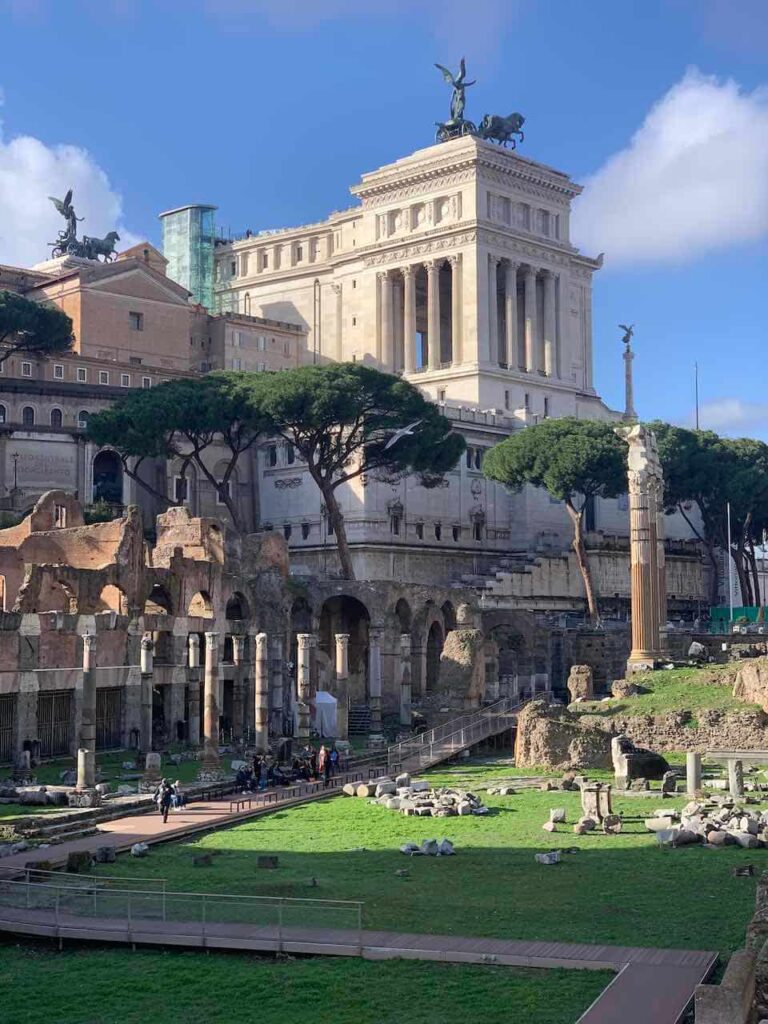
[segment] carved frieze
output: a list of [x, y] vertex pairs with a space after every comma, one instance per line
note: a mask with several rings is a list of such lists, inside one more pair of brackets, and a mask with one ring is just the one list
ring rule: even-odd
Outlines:
[[474, 230], [454, 235], [444, 236], [404, 245], [398, 248], [381, 253], [372, 254], [364, 258], [364, 266], [370, 268], [388, 263], [405, 262], [420, 256], [429, 256], [470, 244], [477, 240], [477, 234]]
[[301, 477], [292, 477], [288, 478], [274, 479], [274, 485], [276, 489], [293, 489], [301, 486], [302, 482]]

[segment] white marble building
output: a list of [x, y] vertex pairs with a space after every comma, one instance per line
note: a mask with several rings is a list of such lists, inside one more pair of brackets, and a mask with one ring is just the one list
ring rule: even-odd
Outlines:
[[[426, 148], [366, 175], [351, 190], [359, 204], [317, 224], [250, 235], [216, 248], [216, 300], [218, 309], [298, 324], [307, 332], [307, 360], [355, 360], [404, 375], [440, 404], [468, 440], [468, 454], [438, 490], [425, 490], [411, 480], [396, 486], [359, 479], [342, 490], [342, 505], [359, 578], [447, 582], [534, 551], [559, 551], [569, 543], [571, 530], [564, 509], [543, 493], [529, 491], [514, 497], [484, 479], [480, 470], [483, 451], [517, 429], [545, 417], [614, 418], [593, 388], [592, 278], [602, 261], [582, 254], [569, 241], [570, 204], [582, 189], [566, 174], [470, 135]], [[318, 492], [289, 448], [272, 444], [261, 450], [260, 519], [289, 537], [294, 567], [333, 570], [336, 558]], [[612, 534], [627, 534], [627, 511], [621, 501], [605, 501], [589, 512], [590, 528]]]

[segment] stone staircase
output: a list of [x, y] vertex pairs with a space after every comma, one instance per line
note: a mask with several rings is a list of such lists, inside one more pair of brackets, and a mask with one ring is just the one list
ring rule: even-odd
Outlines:
[[350, 735], [366, 735], [370, 733], [371, 716], [370, 709], [367, 705], [351, 705], [349, 709], [348, 726], [348, 731]]

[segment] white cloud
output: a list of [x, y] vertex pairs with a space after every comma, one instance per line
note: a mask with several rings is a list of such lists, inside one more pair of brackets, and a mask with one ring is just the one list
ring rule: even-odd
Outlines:
[[636, 263], [666, 263], [690, 261], [709, 251], [760, 238], [768, 232], [768, 89], [763, 87], [747, 94], [732, 80], [723, 82], [692, 69], [652, 108], [626, 148], [610, 158], [586, 183], [585, 192], [574, 207], [573, 236], [576, 243], [590, 253], [605, 251], [608, 266]]
[[729, 435], [764, 434], [768, 431], [768, 403], [750, 402], [729, 396], [702, 404], [699, 410], [699, 421], [702, 428]]
[[74, 190], [73, 203], [79, 217], [84, 218], [79, 233], [101, 238], [114, 228], [120, 235], [119, 249], [126, 249], [140, 240], [122, 226], [122, 198], [112, 188], [107, 176], [86, 150], [75, 145], [61, 144], [49, 146], [30, 135], [4, 139], [0, 121], [0, 263], [21, 266], [29, 266], [47, 259], [51, 253], [47, 243], [55, 239], [65, 223], [48, 198], [54, 196], [61, 199], [70, 187]]

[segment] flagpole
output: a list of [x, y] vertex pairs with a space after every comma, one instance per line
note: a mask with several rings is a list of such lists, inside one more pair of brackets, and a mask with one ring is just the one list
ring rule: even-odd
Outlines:
[[695, 421], [696, 429], [699, 430], [699, 393], [698, 370], [698, 364], [696, 361], [694, 365], [695, 369]]
[[732, 566], [731, 543], [731, 519], [730, 502], [727, 502], [727, 561], [728, 581], [729, 603], [729, 632], [732, 632], [733, 624], [733, 585]]

